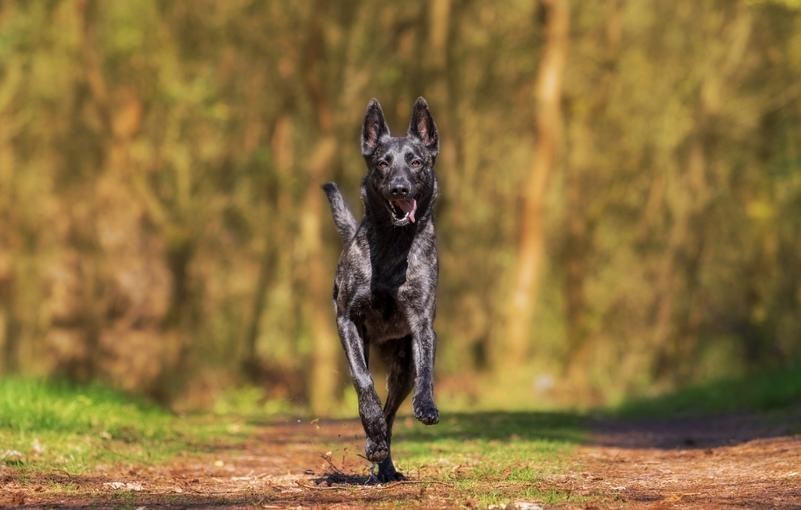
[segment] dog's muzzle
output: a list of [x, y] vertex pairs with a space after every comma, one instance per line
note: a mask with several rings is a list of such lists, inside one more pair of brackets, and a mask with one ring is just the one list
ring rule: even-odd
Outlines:
[[394, 226], [404, 226], [416, 221], [415, 215], [417, 207], [416, 199], [412, 198], [395, 198], [388, 200], [388, 209], [391, 215]]

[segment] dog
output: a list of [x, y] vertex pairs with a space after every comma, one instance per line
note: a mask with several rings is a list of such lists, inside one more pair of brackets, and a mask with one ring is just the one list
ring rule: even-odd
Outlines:
[[[439, 412], [432, 393], [436, 336], [433, 326], [435, 316], [438, 261], [432, 210], [439, 194], [434, 168], [439, 148], [438, 131], [426, 100], [420, 96], [414, 104], [406, 137], [392, 137], [379, 102], [373, 98], [368, 104], [361, 132], [361, 151], [368, 169], [360, 190], [365, 216], [358, 224], [336, 185], [330, 182], [323, 186], [331, 207], [335, 226], [344, 246], [336, 270], [333, 292], [337, 328], [358, 398], [360, 418], [367, 438], [365, 452], [368, 460], [378, 464], [378, 482], [389, 482], [406, 478], [394, 466], [390, 451], [393, 423], [399, 407], [414, 388], [413, 407], [415, 418], [428, 426], [439, 422]], [[369, 346], [374, 346], [388, 365], [387, 387], [388, 393], [383, 411], [369, 371]]]

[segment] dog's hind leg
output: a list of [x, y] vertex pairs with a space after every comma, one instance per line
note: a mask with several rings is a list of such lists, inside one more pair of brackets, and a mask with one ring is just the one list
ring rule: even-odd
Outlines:
[[372, 378], [368, 370], [367, 363], [368, 355], [364, 335], [360, 333], [355, 323], [346, 315], [337, 316], [338, 329], [343, 345], [359, 403], [359, 413], [367, 438], [365, 453], [367, 459], [373, 462], [380, 462], [388, 456], [387, 428], [385, 419], [381, 409], [380, 401], [374, 387]]
[[388, 390], [387, 399], [384, 406], [384, 415], [387, 426], [387, 441], [389, 452], [387, 458], [379, 463], [378, 478], [380, 482], [387, 482], [406, 479], [401, 473], [397, 472], [391, 457], [391, 444], [393, 424], [397, 411], [402, 403], [410, 393], [414, 383], [414, 369], [412, 360], [411, 335], [403, 338], [385, 343], [381, 347], [381, 355], [388, 367], [387, 386]]

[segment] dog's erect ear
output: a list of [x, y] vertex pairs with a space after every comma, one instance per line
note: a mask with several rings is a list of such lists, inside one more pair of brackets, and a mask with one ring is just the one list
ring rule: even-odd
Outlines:
[[377, 100], [373, 97], [368, 104], [361, 135], [361, 151], [364, 156], [368, 156], [373, 153], [382, 137], [389, 136], [389, 129], [386, 123], [381, 106]]
[[439, 147], [439, 139], [436, 125], [430, 112], [428, 104], [423, 97], [418, 97], [413, 107], [410, 123], [407, 135], [415, 137], [421, 141], [434, 158], [437, 156]]

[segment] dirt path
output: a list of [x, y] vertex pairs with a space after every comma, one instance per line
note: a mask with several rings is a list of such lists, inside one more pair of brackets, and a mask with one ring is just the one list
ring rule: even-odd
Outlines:
[[[244, 446], [209, 445], [204, 453], [181, 457], [167, 465], [148, 467], [106, 467], [84, 477], [61, 474], [21, 476], [8, 468], [0, 469], [0, 505], [35, 507], [85, 506], [94, 508], [143, 507], [197, 508], [220, 507], [270, 508], [303, 507], [362, 508], [368, 505], [411, 508], [444, 508], [468, 506], [473, 503], [459, 498], [457, 489], [434, 471], [409, 473], [413, 482], [379, 486], [360, 486], [366, 478], [369, 464], [358, 456], [362, 446], [361, 429], [355, 421], [322, 423], [283, 423], [260, 426], [255, 437]], [[539, 482], [539, 488], [571, 493], [573, 503], [556, 505], [565, 508], [801, 508], [801, 436], [794, 435], [800, 421], [783, 419], [781, 423], [752, 416], [722, 416], [713, 418], [651, 422], [594, 422], [592, 444], [579, 446], [568, 470]]]
[[[182, 456], [167, 465], [102, 467], [90, 475], [71, 476], [65, 473], [47, 475], [21, 474], [0, 466], [0, 506], [44, 508], [63, 507], [116, 508], [122, 507], [197, 508], [224, 507], [251, 508], [306, 508], [310, 507], [357, 508], [373, 503], [402, 501], [421, 508], [431, 503], [443, 504], [447, 498], [436, 481], [421, 483], [425, 473], [409, 473], [419, 481], [384, 487], [365, 485], [370, 465], [358, 455], [364, 446], [360, 423], [353, 421], [306, 423], [297, 421], [259, 426], [256, 435], [244, 445], [231, 446], [219, 445], [208, 446], [205, 453]], [[341, 479], [347, 483], [329, 485], [329, 480]]]
[[762, 417], [751, 415], [729, 415], [698, 419], [628, 422], [596, 422], [593, 444], [580, 447], [577, 457], [579, 473], [564, 476], [562, 482], [583, 494], [603, 496], [600, 507], [643, 508], [801, 508], [801, 440], [798, 416]]

